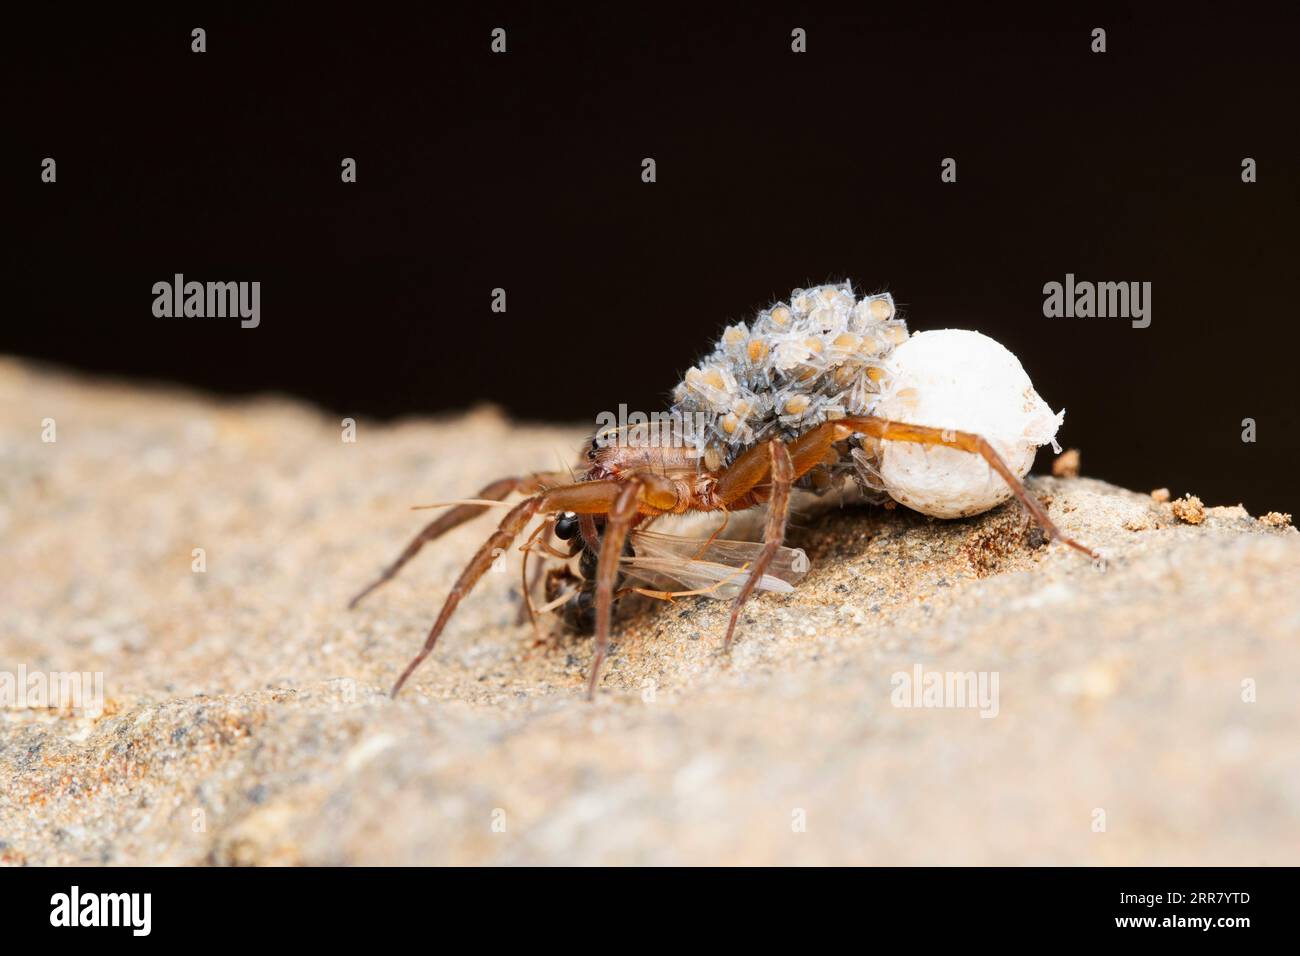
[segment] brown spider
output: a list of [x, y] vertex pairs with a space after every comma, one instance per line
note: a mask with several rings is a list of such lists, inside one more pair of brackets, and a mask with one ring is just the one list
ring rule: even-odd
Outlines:
[[[528, 497], [512, 507], [454, 584], [422, 648], [394, 683], [393, 697], [431, 651], [455, 609], [489, 567], [539, 514], [545, 519], [524, 545], [526, 586], [528, 552], [536, 547], [560, 559], [581, 556], [586, 573], [552, 605], [570, 600], [577, 614], [594, 609], [595, 652], [588, 680], [587, 697], [593, 697], [609, 643], [611, 610], [625, 565], [629, 535], [661, 516], [697, 512], [732, 512], [768, 505], [763, 543], [736, 573], [744, 578], [733, 600], [723, 647], [730, 648], [740, 612], [782, 548], [793, 487], [824, 491], [851, 473], [865, 489], [880, 490], [872, 479], [882, 442], [948, 446], [983, 458], [1047, 534], [1096, 559], [1095, 552], [1061, 533], [989, 441], [975, 433], [900, 422], [872, 414], [887, 378], [880, 360], [908, 336], [887, 294], [855, 301], [846, 285], [796, 291], [790, 300], [763, 312], [751, 328], [741, 325], [727, 329], [707, 365], [690, 370], [675, 393], [674, 413], [705, 409], [702, 428], [683, 427], [680, 420], [667, 429], [619, 429], [597, 433], [583, 457], [584, 470], [577, 480], [567, 473], [543, 473], [498, 479], [428, 524], [384, 572], [350, 602], [350, 608], [392, 577], [425, 545], [517, 492]], [[702, 593], [623, 588], [660, 599]], [[571, 544], [567, 553], [554, 547], [551, 538]]]

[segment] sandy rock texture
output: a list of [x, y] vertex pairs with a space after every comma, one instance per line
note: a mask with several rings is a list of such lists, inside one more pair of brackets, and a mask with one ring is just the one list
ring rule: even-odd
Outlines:
[[[694, 598], [642, 610], [622, 621], [597, 702], [582, 699], [591, 641], [567, 636], [537, 647], [528, 625], [518, 626], [518, 566], [487, 575], [400, 699], [386, 698], [391, 682], [419, 645], [455, 575], [491, 527], [488, 517], [455, 531], [354, 612], [343, 606], [428, 518], [408, 505], [471, 494], [492, 477], [569, 463], [580, 428], [516, 428], [489, 410], [437, 422], [357, 423], [355, 442], [343, 442], [340, 421], [283, 399], [222, 404], [186, 393], [88, 382], [9, 360], [0, 361], [0, 674], [103, 673], [104, 711], [28, 705], [0, 710], [0, 860], [7, 863], [342, 864], [779, 864], [1300, 864], [1300, 756], [1296, 687], [1300, 653], [1300, 537], [1287, 522], [1208, 502], [1197, 525], [1177, 518], [1171, 504], [1085, 477], [1032, 479], [1064, 530], [1108, 552], [1108, 570], [1024, 527], [1015, 504], [976, 518], [942, 522], [899, 509], [849, 508], [801, 520], [791, 534], [813, 563], [797, 593], [754, 600], [731, 655], [720, 653], [726, 605]], [[896, 707], [918, 673], [984, 676], [988, 706]]]

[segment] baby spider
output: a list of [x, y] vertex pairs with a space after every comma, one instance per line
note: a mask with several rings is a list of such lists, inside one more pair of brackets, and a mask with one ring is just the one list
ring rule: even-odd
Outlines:
[[[611, 609], [616, 597], [631, 592], [665, 599], [704, 592], [733, 600], [723, 647], [730, 647], [742, 607], [755, 589], [788, 590], [807, 567], [801, 553], [782, 546], [793, 488], [823, 494], [851, 478], [866, 495], [892, 499], [926, 514], [947, 518], [978, 514], [1015, 495], [1046, 534], [1098, 560], [1093, 551], [1062, 533], [1022, 483], [1039, 445], [1053, 441], [1061, 420], [1039, 397], [1014, 354], [979, 333], [947, 329], [910, 336], [888, 293], [856, 298], [848, 282], [792, 292], [791, 298], [725, 330], [715, 347], [675, 388], [670, 413], [645, 425], [599, 430], [582, 456], [582, 474], [540, 473], [497, 480], [428, 524], [379, 578], [351, 600], [350, 607], [396, 574], [424, 545], [518, 492], [526, 497], [511, 509], [455, 582], [422, 648], [394, 683], [393, 697], [429, 654], [456, 608], [492, 563], [539, 516], [543, 519], [524, 544], [525, 598], [532, 613], [526, 561], [537, 550], [579, 565], [549, 576], [546, 609], [563, 606], [569, 623], [594, 625], [595, 649], [586, 692], [593, 697], [609, 642]], [[647, 530], [657, 517], [695, 512], [735, 512], [767, 505], [762, 544], [676, 538]], [[684, 582], [688, 588], [673, 592], [663, 581]]]

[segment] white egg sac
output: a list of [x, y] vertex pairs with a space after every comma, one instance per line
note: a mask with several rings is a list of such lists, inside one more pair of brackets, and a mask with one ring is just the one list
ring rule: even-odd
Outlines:
[[[1052, 442], [1065, 413], [1054, 413], [1039, 396], [1016, 356], [995, 340], [974, 331], [949, 329], [916, 333], [893, 351], [885, 362], [889, 377], [874, 414], [894, 421], [982, 435], [998, 452], [1015, 475], [1022, 478], [1030, 471], [1038, 446]], [[962, 517], [987, 511], [1011, 497], [1011, 489], [981, 456], [948, 446], [886, 441], [881, 446], [879, 469], [887, 492], [895, 500], [919, 512], [942, 518]]]

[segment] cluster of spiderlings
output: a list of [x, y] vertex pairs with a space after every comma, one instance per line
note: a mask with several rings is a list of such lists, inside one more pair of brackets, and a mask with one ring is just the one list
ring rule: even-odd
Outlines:
[[673, 412], [686, 420], [704, 421], [703, 431], [695, 430], [691, 439], [712, 466], [729, 463], [739, 451], [771, 437], [792, 438], [829, 419], [870, 413], [878, 399], [885, 376], [883, 359], [909, 336], [905, 323], [898, 315], [888, 292], [856, 299], [849, 282], [793, 291], [789, 300], [762, 311], [751, 324], [740, 323], [726, 328], [714, 350], [689, 371], [673, 392]]

